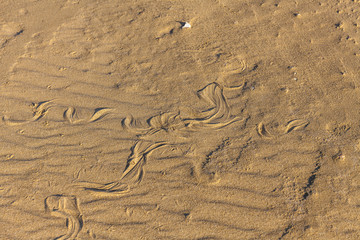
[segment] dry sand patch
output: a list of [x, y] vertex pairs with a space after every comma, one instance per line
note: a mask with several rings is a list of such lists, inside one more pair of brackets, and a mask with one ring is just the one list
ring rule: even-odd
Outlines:
[[219, 0], [171, 1], [166, 0], [110, 1], [55, 1], [34, 0], [30, 1], [4, 1], [0, 3], [0, 106], [2, 118], [0, 136], [0, 239], [359, 239], [359, 163], [360, 141], [359, 136], [359, 16], [360, 6], [358, 1], [303, 1], [267, 0], [245, 1]]

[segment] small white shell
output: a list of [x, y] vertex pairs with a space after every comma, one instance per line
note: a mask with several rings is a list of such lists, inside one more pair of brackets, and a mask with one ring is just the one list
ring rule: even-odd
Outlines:
[[187, 22], [185, 22], [183, 26], [180, 28], [191, 28], [191, 25]]

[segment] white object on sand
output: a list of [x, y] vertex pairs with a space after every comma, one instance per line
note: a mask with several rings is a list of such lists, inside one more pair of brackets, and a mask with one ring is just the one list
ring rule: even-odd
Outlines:
[[183, 26], [180, 28], [191, 28], [191, 25], [187, 22], [185, 22]]

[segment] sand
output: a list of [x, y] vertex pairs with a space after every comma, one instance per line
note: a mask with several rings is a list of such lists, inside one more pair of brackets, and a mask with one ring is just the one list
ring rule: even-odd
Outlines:
[[54, 1], [36, 0], [0, 1], [0, 239], [126, 239], [203, 239], [360, 239], [360, 113], [359, 48], [360, 2], [356, 0], [305, 0], [301, 1], [279, 0], [121, 0], [60, 0]]

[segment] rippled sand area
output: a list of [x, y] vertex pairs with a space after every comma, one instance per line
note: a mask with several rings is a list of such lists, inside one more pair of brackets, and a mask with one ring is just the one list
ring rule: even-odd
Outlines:
[[0, 1], [0, 239], [8, 240], [25, 239], [101, 239], [105, 240], [154, 239], [198, 240], [213, 239], [242, 240], [249, 239], [360, 239], [360, 63], [360, 2], [348, 0], [330, 1], [246, 0], [102, 0], [26, 0]]

